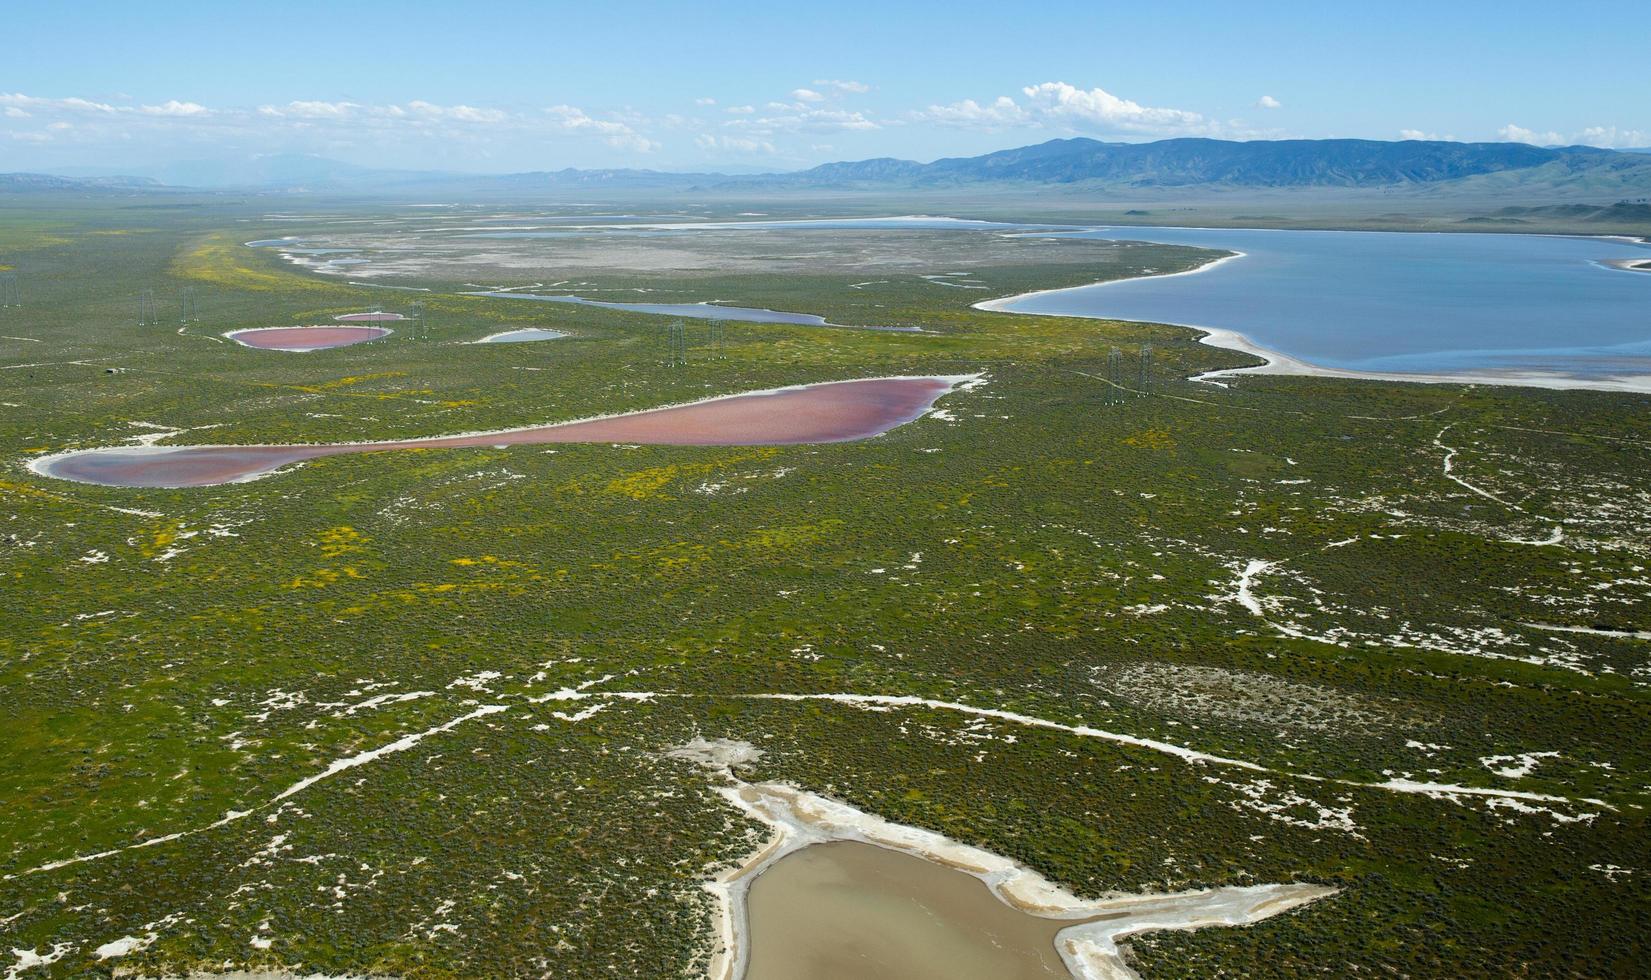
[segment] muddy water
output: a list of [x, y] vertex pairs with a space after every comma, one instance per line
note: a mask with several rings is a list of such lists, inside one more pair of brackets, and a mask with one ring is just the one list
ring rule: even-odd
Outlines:
[[1055, 946], [1056, 933], [1085, 919], [1046, 919], [1011, 908], [993, 895], [982, 881], [965, 873], [904, 853], [860, 842], [837, 841], [806, 846], [778, 860], [752, 883], [748, 896], [750, 954], [745, 980], [921, 980], [1013, 980], [1017, 978], [1071, 978]]
[[507, 431], [382, 442], [295, 445], [110, 447], [41, 458], [29, 464], [34, 472], [50, 477], [111, 486], [172, 488], [215, 485], [252, 479], [291, 464], [326, 456], [410, 449], [432, 449], [589, 442], [694, 446], [783, 445], [850, 441], [872, 437], [917, 419], [963, 378], [909, 377], [830, 382], [722, 397], [686, 405]]

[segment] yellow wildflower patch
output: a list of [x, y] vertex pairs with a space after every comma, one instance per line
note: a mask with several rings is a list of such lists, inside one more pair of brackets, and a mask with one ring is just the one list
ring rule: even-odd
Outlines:
[[1124, 443], [1133, 447], [1161, 451], [1173, 449], [1176, 443], [1169, 431], [1162, 429], [1144, 429], [1122, 439]]

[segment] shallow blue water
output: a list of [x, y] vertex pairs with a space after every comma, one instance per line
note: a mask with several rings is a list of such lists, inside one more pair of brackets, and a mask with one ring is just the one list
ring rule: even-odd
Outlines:
[[1224, 328], [1240, 332], [1258, 345], [1325, 367], [1385, 373], [1468, 373], [1543, 372], [1588, 379], [1651, 374], [1651, 274], [1616, 270], [1601, 264], [1608, 259], [1651, 259], [1651, 248], [1626, 241], [1525, 235], [1219, 230], [1113, 227], [1061, 236], [1148, 241], [1244, 252], [1243, 256], [1196, 274], [1129, 280], [1028, 296], [1005, 306], [1012, 311], [1067, 314]]

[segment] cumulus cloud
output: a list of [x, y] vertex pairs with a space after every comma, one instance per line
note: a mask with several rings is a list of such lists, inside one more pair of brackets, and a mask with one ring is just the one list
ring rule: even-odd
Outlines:
[[1572, 139], [1575, 143], [1608, 148], [1635, 148], [1651, 146], [1651, 134], [1642, 131], [1611, 126], [1609, 127], [1589, 127], [1583, 130]]
[[1028, 113], [1009, 97], [1003, 96], [983, 105], [972, 99], [967, 99], [946, 105], [931, 105], [917, 116], [923, 120], [944, 125], [968, 128], [993, 129], [1023, 124], [1029, 121]]
[[771, 141], [760, 138], [707, 134], [702, 134], [695, 138], [695, 146], [706, 151], [722, 150], [746, 153], [761, 153], [771, 155], [776, 154], [776, 147]]
[[707, 107], [717, 105], [717, 99], [709, 97], [701, 97], [694, 100], [695, 106]]
[[871, 90], [871, 86], [862, 82], [850, 80], [824, 79], [817, 79], [812, 83], [816, 89], [821, 89], [841, 94], [865, 94]]
[[1133, 101], [1120, 98], [1100, 88], [1084, 90], [1063, 82], [1046, 82], [1023, 88], [1023, 93], [1035, 109], [1047, 117], [1068, 121], [1081, 126], [1101, 129], [1151, 133], [1202, 132], [1211, 129], [1211, 124], [1199, 113], [1179, 109], [1147, 107]]
[[650, 152], [658, 147], [657, 143], [641, 135], [625, 122], [596, 119], [579, 108], [564, 104], [548, 107], [544, 112], [555, 126], [564, 132], [577, 134], [584, 133], [599, 135], [611, 146], [643, 152]]
[[1557, 131], [1535, 131], [1513, 123], [1499, 128], [1496, 133], [1504, 140], [1541, 146], [1570, 145], [1584, 145], [1612, 149], [1637, 148], [1651, 145], [1651, 134], [1644, 131], [1613, 126], [1600, 126], [1586, 127], [1567, 136]]
[[1262, 95], [1255, 104], [1257, 108], [1270, 109], [1276, 109], [1281, 107], [1282, 103], [1271, 95]]
[[[653, 130], [705, 125], [683, 117], [650, 118], [634, 113], [594, 113], [566, 104], [531, 110], [440, 103], [419, 99], [396, 103], [366, 103], [347, 100], [305, 99], [237, 107], [208, 106], [183, 97], [145, 104], [124, 95], [110, 104], [79, 97], [44, 97], [0, 90], [0, 139], [26, 143], [72, 142], [79, 147], [119, 146], [128, 153], [143, 139], [157, 146], [213, 147], [227, 145], [285, 151], [294, 146], [307, 146], [312, 152], [331, 153], [351, 148], [423, 145], [449, 154], [460, 143], [482, 157], [509, 140], [524, 148], [547, 136], [579, 137], [635, 154], [658, 149]], [[761, 141], [761, 133], [742, 137]]]
[[875, 130], [881, 128], [878, 122], [861, 112], [838, 109], [811, 107], [802, 103], [791, 104], [771, 103], [768, 108], [772, 111], [762, 115], [728, 120], [722, 125], [756, 137], [767, 137], [784, 132], [807, 132], [814, 133]]
[[[492, 124], [506, 121], [507, 114], [499, 110], [478, 108], [462, 104], [451, 106], [443, 106], [418, 100], [407, 103], [406, 110], [423, 118]], [[389, 109], [400, 109], [392, 105]]]
[[1537, 132], [1511, 123], [1500, 128], [1496, 133], [1506, 141], [1542, 146], [1560, 144], [1566, 142], [1563, 136], [1556, 132]]
[[1064, 82], [1047, 82], [1022, 88], [1023, 102], [1004, 95], [984, 104], [970, 98], [945, 105], [933, 105], [911, 116], [917, 120], [951, 126], [992, 130], [1015, 126], [1054, 127], [1101, 133], [1135, 133], [1151, 135], [1213, 135], [1223, 130], [1223, 125], [1195, 112], [1172, 108], [1149, 107], [1116, 96], [1100, 88], [1082, 89]]
[[725, 112], [732, 115], [748, 115], [752, 114], [756, 111], [754, 106], [750, 105], [737, 105], [726, 108]]
[[340, 119], [348, 117], [356, 110], [363, 108], [360, 104], [344, 101], [335, 102], [304, 100], [294, 100], [283, 106], [264, 105], [259, 107], [258, 111], [261, 115], [278, 118], [320, 119]]
[[819, 102], [824, 100], [825, 96], [819, 92], [806, 88], [796, 88], [791, 93], [791, 97], [801, 102]]
[[199, 103], [174, 100], [170, 100], [159, 105], [144, 105], [139, 108], [140, 112], [147, 115], [181, 117], [200, 116], [208, 114], [212, 111]]
[[48, 98], [28, 96], [21, 93], [0, 93], [0, 105], [22, 109], [56, 110], [105, 114], [114, 114], [117, 110], [115, 106], [75, 97], [63, 98]]

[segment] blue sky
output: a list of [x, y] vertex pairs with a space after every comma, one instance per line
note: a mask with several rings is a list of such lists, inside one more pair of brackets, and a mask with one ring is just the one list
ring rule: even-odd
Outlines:
[[4, 55], [0, 59], [0, 169], [140, 171], [173, 161], [286, 153], [313, 154], [368, 165], [495, 172], [575, 167], [790, 169], [836, 159], [965, 155], [1071, 135], [1132, 141], [1191, 135], [1231, 138], [1420, 137], [1630, 146], [1651, 145], [1651, 100], [1642, 75], [1651, 29], [1623, 3], [1176, 3], [810, 3], [419, 3], [44, 3], [14, 0], [6, 5]]

